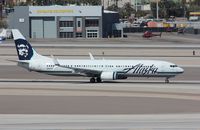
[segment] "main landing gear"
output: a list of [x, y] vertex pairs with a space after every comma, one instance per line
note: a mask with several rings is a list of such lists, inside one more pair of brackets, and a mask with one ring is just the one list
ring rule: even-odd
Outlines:
[[95, 79], [93, 76], [90, 80], [90, 83], [95, 83], [95, 82], [99, 83], [103, 81], [100, 79], [102, 78], [98, 77]]
[[95, 78], [93, 76], [90, 80], [90, 83], [95, 83]]
[[168, 76], [165, 80], [165, 83], [169, 83], [169, 79]]

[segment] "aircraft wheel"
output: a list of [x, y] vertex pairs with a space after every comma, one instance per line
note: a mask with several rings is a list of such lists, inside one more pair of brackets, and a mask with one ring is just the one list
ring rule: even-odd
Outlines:
[[99, 77], [97, 77], [96, 80], [98, 83], [102, 82], [101, 78]]
[[90, 80], [90, 83], [95, 83], [95, 78], [93, 76]]
[[169, 83], [169, 78], [166, 78], [165, 81], [165, 83]]

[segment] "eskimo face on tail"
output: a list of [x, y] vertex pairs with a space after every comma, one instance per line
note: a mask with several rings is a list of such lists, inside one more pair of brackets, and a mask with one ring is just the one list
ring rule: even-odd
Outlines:
[[20, 56], [27, 57], [28, 55], [28, 51], [29, 47], [27, 45], [21, 44], [17, 46], [19, 53]]
[[33, 50], [29, 43], [25, 40], [23, 39], [17, 39], [16, 41], [15, 39], [16, 49], [18, 53], [19, 60], [30, 60], [33, 55]]

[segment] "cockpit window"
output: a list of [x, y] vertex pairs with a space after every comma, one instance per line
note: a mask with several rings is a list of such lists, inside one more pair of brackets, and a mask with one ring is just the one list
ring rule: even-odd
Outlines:
[[170, 65], [170, 67], [174, 67], [172, 68], [179, 67], [176, 65]]

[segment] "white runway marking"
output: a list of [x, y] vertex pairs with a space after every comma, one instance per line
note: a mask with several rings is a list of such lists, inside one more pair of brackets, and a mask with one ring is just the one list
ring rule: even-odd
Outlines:
[[106, 130], [110, 129], [117, 130], [150, 130], [148, 129], [169, 130], [167, 129], [174, 130], [178, 129], [185, 130], [198, 130], [200, 127], [200, 114], [176, 114], [172, 115], [170, 114], [164, 115], [160, 114], [162, 115], [0, 115], [0, 129], [5, 130], [34, 130], [53, 130], [57, 129], [62, 130], [75, 130], [73, 129], [86, 130], [90, 129]]

